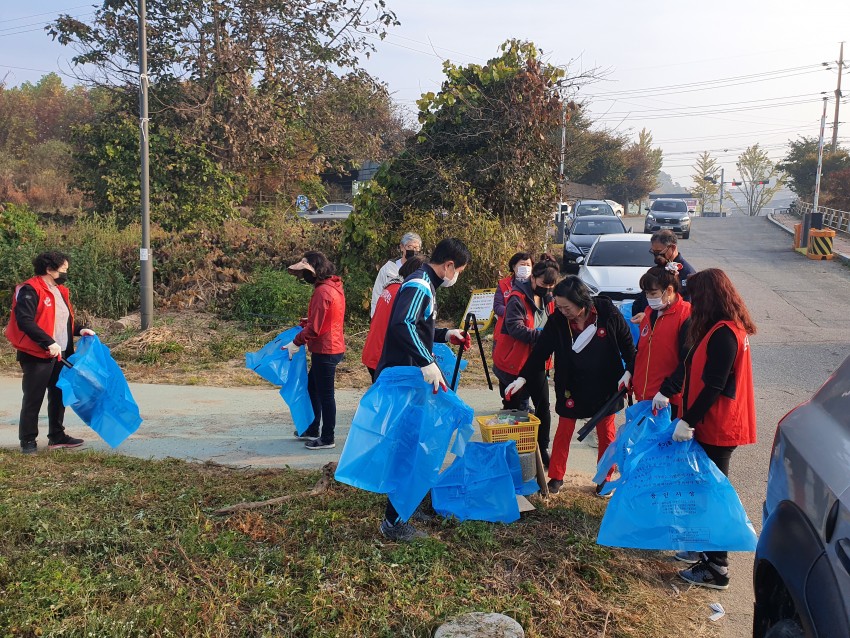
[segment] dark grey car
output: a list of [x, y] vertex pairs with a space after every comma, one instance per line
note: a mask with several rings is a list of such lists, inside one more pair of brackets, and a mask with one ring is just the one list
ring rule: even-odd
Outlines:
[[753, 638], [833, 638], [850, 636], [850, 361], [849, 357], [810, 400], [793, 410], [779, 423], [773, 444], [764, 509], [764, 521], [755, 556], [754, 569], [755, 604]]
[[627, 229], [620, 218], [615, 215], [588, 215], [579, 217], [572, 222], [564, 244], [563, 259], [565, 270], [569, 270], [568, 265], [575, 264], [578, 257], [586, 256], [593, 244], [600, 235], [626, 233], [632, 230]]
[[664, 229], [668, 229], [685, 239], [690, 238], [691, 222], [687, 204], [683, 199], [661, 199], [655, 200], [647, 211], [644, 228], [644, 233], [652, 233]]

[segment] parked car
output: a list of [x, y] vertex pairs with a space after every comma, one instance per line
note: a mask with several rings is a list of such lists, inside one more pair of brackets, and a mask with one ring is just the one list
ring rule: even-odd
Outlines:
[[624, 214], [624, 207], [616, 201], [607, 199], [603, 200], [610, 205], [618, 217], [622, 217]]
[[850, 361], [849, 357], [810, 400], [794, 409], [780, 421], [773, 443], [763, 515], [763, 527], [756, 550], [754, 565], [754, 638], [829, 638], [850, 636]]
[[315, 210], [297, 213], [302, 217], [316, 223], [340, 221], [347, 219], [354, 209], [352, 205], [345, 203], [329, 203]]
[[649, 233], [664, 229], [669, 229], [686, 239], [690, 238], [690, 226], [691, 220], [687, 203], [681, 199], [656, 199], [647, 210], [644, 232]]
[[572, 220], [582, 216], [591, 215], [609, 215], [616, 216], [612, 207], [605, 200], [577, 200], [573, 206], [573, 211], [571, 216]]
[[586, 257], [576, 259], [580, 265], [578, 276], [596, 294], [603, 294], [616, 301], [635, 300], [641, 293], [639, 284], [640, 278], [651, 267], [655, 265], [654, 256], [650, 251], [650, 238], [643, 234], [604, 234], [597, 238]]
[[564, 243], [563, 260], [565, 270], [569, 270], [568, 265], [574, 264], [578, 258], [586, 255], [599, 235], [628, 233], [632, 230], [626, 228], [621, 219], [607, 215], [590, 215], [578, 218], [571, 225]]

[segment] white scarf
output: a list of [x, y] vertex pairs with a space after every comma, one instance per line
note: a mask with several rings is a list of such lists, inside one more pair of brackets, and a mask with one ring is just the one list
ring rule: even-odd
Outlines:
[[586, 327], [574, 340], [572, 346], [572, 350], [577, 353], [579, 353], [587, 346], [596, 333], [597, 327], [595, 323]]

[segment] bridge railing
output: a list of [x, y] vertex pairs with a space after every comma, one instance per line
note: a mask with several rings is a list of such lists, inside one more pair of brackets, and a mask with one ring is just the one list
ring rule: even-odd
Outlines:
[[[850, 234], [850, 212], [818, 206], [818, 211], [824, 215], [824, 226], [845, 234]], [[815, 212], [812, 204], [802, 202], [788, 209], [788, 212], [799, 217], [804, 214]]]

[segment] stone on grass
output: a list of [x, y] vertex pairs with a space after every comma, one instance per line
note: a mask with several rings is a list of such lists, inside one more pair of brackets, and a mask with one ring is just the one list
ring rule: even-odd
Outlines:
[[510, 617], [496, 613], [471, 612], [457, 617], [442, 625], [435, 631], [434, 638], [524, 638], [525, 634], [521, 625]]

